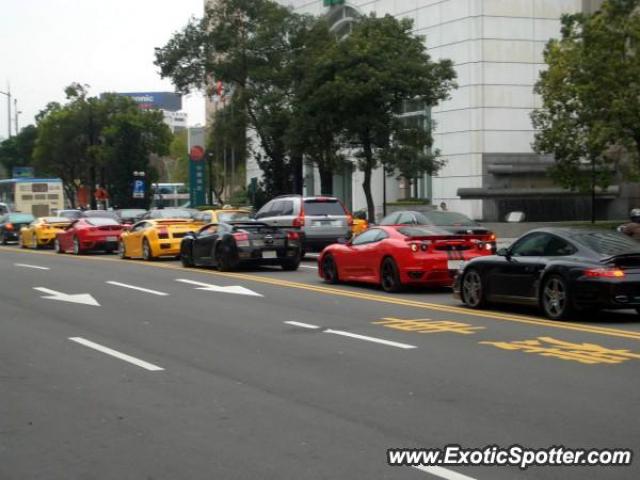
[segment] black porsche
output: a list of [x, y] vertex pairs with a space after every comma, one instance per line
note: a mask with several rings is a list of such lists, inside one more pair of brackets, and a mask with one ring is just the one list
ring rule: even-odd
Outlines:
[[181, 260], [184, 267], [201, 266], [215, 266], [221, 271], [229, 271], [243, 264], [279, 265], [285, 270], [297, 270], [301, 260], [301, 244], [298, 232], [284, 230], [261, 222], [249, 221], [206, 224], [196, 232], [188, 233], [181, 242]]
[[564, 319], [579, 311], [596, 311], [602, 309], [636, 309], [640, 314], [640, 243], [618, 232], [564, 228], [535, 229], [520, 237], [511, 247], [498, 250], [497, 255], [476, 258], [463, 265], [458, 273], [454, 286], [454, 296], [473, 308], [482, 308], [488, 303], [507, 303], [539, 306], [546, 316], [555, 320]]

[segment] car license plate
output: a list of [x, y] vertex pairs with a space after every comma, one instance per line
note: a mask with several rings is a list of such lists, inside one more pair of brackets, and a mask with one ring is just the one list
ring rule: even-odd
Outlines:
[[461, 267], [464, 262], [463, 260], [448, 260], [448, 269], [451, 270], [456, 270], [456, 271]]
[[277, 252], [273, 250], [268, 250], [270, 251], [263, 251], [262, 254], [262, 258], [265, 259], [272, 259], [277, 258]]
[[118, 237], [114, 236], [110, 236], [105, 239], [109, 242], [116, 242], [118, 241]]

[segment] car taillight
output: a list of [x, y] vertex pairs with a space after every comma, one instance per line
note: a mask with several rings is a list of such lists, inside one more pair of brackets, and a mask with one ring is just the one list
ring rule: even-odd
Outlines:
[[489, 241], [495, 241], [496, 239], [496, 235], [493, 233], [491, 233], [489, 237]]
[[621, 269], [613, 268], [595, 268], [589, 269], [584, 272], [585, 276], [593, 278], [622, 278], [626, 275]]
[[169, 237], [168, 229], [166, 228], [162, 228], [158, 229], [158, 238], [161, 239], [168, 239]]
[[304, 210], [301, 210], [300, 214], [295, 218], [293, 219], [292, 226], [295, 227], [299, 228], [304, 226], [305, 222], [305, 217]]
[[5, 229], [8, 230], [13, 230], [14, 228], [13, 224], [9, 223], [8, 222], [5, 226]]
[[248, 247], [249, 245], [249, 235], [246, 233], [234, 233], [233, 236], [236, 242], [236, 245], [240, 247]]
[[300, 237], [299, 233], [297, 232], [296, 232], [291, 231], [287, 232], [287, 239], [290, 241], [298, 241]]

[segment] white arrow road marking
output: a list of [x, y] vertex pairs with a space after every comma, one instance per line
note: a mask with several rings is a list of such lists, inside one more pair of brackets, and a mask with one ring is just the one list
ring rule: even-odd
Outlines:
[[308, 329], [317, 329], [321, 328], [321, 327], [314, 325], [300, 322], [292, 321], [285, 321], [284, 323], [290, 325]]
[[45, 296], [41, 298], [47, 299], [88, 305], [95, 306], [100, 306], [100, 305], [91, 294], [67, 294], [53, 290], [42, 287], [34, 287], [34, 289], [43, 293], [49, 294], [49, 296]]
[[114, 281], [106, 281], [105, 283], [112, 285], [121, 287], [152, 294], [159, 296], [168, 296], [169, 294], [164, 292], [148, 289], [127, 284]]
[[41, 270], [50, 270], [50, 268], [49, 267], [45, 267], [34, 265], [18, 263], [15, 263], [14, 266], [24, 268], [34, 269]]
[[117, 358], [140, 367], [150, 371], [161, 371], [165, 369], [158, 366], [139, 359], [93, 342], [92, 342], [81, 337], [69, 337], [69, 340]]
[[418, 347], [412, 345], [391, 341], [378, 338], [361, 335], [345, 331], [337, 330], [327, 329], [322, 332], [324, 333], [328, 333], [362, 340], [394, 347], [404, 349], [414, 349]]
[[235, 294], [264, 297], [263, 295], [254, 291], [241, 286], [218, 286], [190, 280], [186, 279], [176, 279], [176, 281], [180, 282], [200, 286], [196, 290], [210, 291]]
[[475, 480], [474, 478], [446, 469], [442, 467], [434, 466], [414, 466], [413, 468], [433, 475], [442, 478], [449, 480]]

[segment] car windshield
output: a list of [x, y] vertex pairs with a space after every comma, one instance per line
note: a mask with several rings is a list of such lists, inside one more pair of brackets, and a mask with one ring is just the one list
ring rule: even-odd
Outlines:
[[124, 209], [126, 210], [121, 210], [116, 213], [122, 218], [132, 218], [143, 215], [147, 211], [143, 209]]
[[159, 209], [149, 211], [148, 217], [152, 219], [172, 218], [183, 219], [193, 219], [193, 214], [189, 210], [183, 209]]
[[406, 226], [397, 229], [399, 233], [407, 237], [413, 237], [436, 236], [450, 236], [451, 233], [434, 227], [430, 228], [421, 227], [417, 226]]
[[32, 222], [35, 218], [31, 215], [27, 214], [10, 214], [7, 219], [9, 222], [22, 223], [28, 223]]
[[84, 211], [82, 215], [83, 217], [92, 218], [110, 218], [112, 219], [117, 217], [113, 211], [99, 210], [90, 210], [88, 211]]
[[621, 233], [603, 231], [601, 232], [581, 232], [573, 234], [571, 238], [577, 242], [603, 256], [612, 256], [630, 254], [636, 254], [640, 255], [640, 243], [636, 240]]
[[81, 217], [82, 216], [82, 212], [78, 210], [68, 210], [64, 211], [60, 211], [56, 213], [60, 217], [62, 217], [70, 219], [76, 219]]
[[94, 226], [120, 225], [120, 223], [115, 220], [111, 218], [101, 217], [95, 217], [93, 218], [87, 219], [87, 223]]
[[42, 218], [42, 221], [46, 223], [70, 223], [71, 221], [70, 219], [63, 217], [46, 217]]
[[223, 213], [218, 213], [217, 217], [218, 217], [219, 222], [239, 221], [252, 220], [251, 215], [247, 212], [225, 212]]
[[306, 215], [314, 216], [319, 215], [337, 215], [342, 216], [346, 215], [345, 211], [341, 204], [336, 200], [304, 200], [304, 211]]
[[416, 212], [415, 216], [418, 224], [428, 225], [449, 226], [470, 226], [477, 225], [477, 223], [468, 217], [460, 213], [455, 212], [431, 211], [432, 212], [422, 213]]

